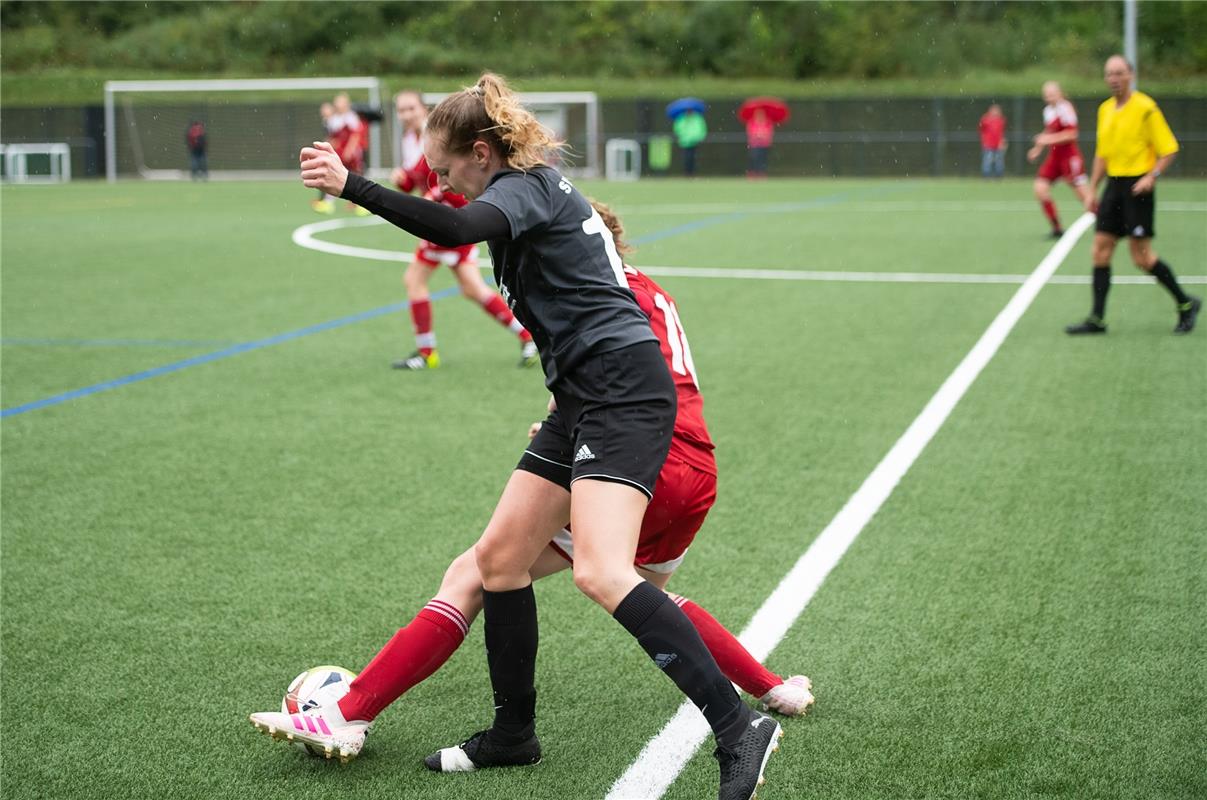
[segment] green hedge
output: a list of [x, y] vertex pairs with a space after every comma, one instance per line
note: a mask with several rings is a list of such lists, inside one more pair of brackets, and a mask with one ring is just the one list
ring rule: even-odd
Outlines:
[[[547, 84], [630, 83], [660, 94], [659, 84], [694, 86], [745, 80], [766, 86], [890, 81], [885, 85], [957, 86], [987, 75], [998, 81], [1056, 75], [1067, 81], [1098, 82], [1103, 58], [1120, 47], [1122, 5], [1119, 1], [1030, 3], [817, 2], [807, 3], [707, 2], [383, 2], [4, 2], [0, 2], [0, 72], [18, 102], [27, 102], [21, 81], [44, 79], [43, 88], [55, 87], [54, 78], [172, 77], [188, 75], [419, 75], [460, 84], [487, 66], [520, 80]], [[1207, 2], [1142, 2], [1139, 7], [1142, 75], [1202, 83], [1207, 67]]]

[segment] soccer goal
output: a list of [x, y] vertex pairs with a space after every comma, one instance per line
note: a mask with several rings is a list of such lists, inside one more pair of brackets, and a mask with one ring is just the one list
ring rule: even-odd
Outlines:
[[[196, 121], [204, 126], [209, 177], [217, 180], [277, 178], [298, 175], [297, 153], [302, 145], [327, 138], [318, 107], [339, 92], [346, 92], [354, 107], [381, 110], [382, 91], [379, 79], [370, 77], [346, 77], [342, 78], [109, 81], [104, 88], [106, 176], [111, 183], [121, 176], [157, 180], [181, 180], [190, 177], [190, 156], [186, 133]], [[371, 175], [383, 172], [380, 123], [371, 121], [366, 167]]]
[[[569, 149], [560, 156], [559, 169], [573, 177], [598, 177], [601, 173], [600, 130], [601, 124], [597, 94], [593, 92], [532, 92], [519, 94], [521, 102], [558, 138], [566, 142]], [[429, 107], [438, 103], [448, 95], [443, 93], [423, 93], [423, 100]]]

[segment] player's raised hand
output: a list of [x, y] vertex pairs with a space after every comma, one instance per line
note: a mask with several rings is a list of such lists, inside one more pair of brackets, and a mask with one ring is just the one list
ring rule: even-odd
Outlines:
[[322, 189], [325, 193], [336, 196], [342, 196], [342, 192], [347, 180], [348, 172], [332, 146], [326, 142], [316, 142], [310, 147], [302, 147], [299, 157], [303, 184], [308, 187]]

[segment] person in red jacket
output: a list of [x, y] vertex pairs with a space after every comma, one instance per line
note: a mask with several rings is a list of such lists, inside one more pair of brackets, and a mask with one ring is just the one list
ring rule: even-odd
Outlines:
[[982, 175], [986, 178], [1001, 178], [1004, 173], [1004, 156], [1006, 148], [1005, 131], [1007, 121], [1000, 106], [996, 103], [991, 105], [981, 118], [978, 127], [982, 149]]

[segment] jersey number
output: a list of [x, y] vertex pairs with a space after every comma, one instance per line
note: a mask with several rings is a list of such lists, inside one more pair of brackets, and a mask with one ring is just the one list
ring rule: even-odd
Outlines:
[[688, 342], [675, 305], [659, 292], [654, 294], [654, 303], [663, 313], [666, 325], [668, 343], [672, 353], [672, 369], [679, 374], [691, 377], [693, 383], [699, 389], [698, 380]]
[[593, 209], [590, 217], [583, 221], [582, 230], [589, 235], [597, 235], [601, 236], [610, 265], [620, 286], [629, 288], [629, 284], [624, 273], [623, 263], [616, 249], [613, 235], [611, 231], [606, 225], [598, 212]]

